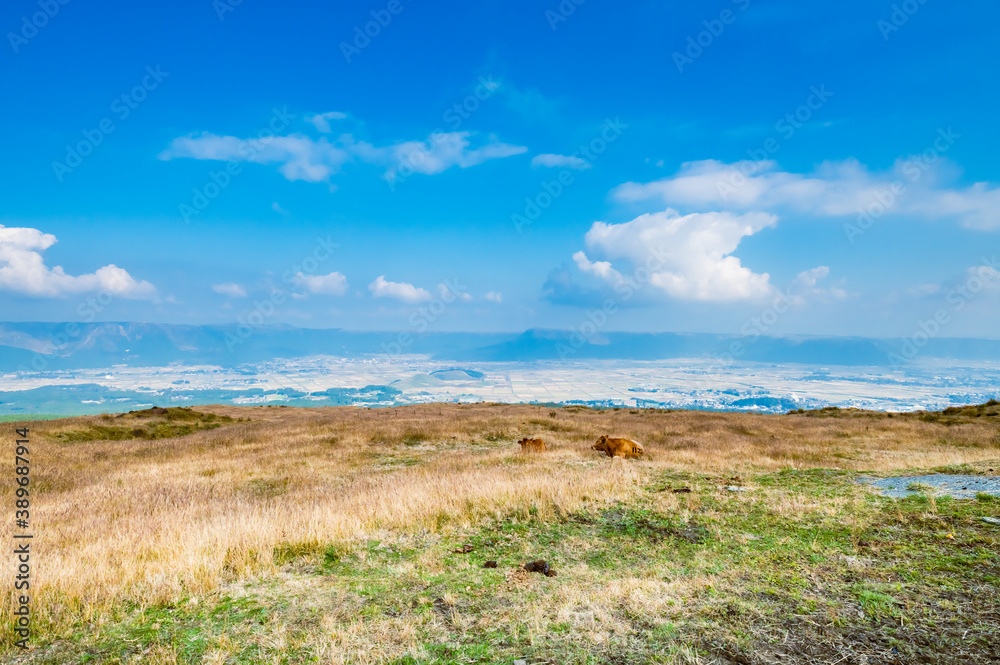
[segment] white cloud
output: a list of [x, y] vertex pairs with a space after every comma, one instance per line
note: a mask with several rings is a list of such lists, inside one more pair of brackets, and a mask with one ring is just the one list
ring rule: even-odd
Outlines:
[[930, 162], [923, 156], [898, 159], [889, 172], [874, 173], [855, 160], [822, 163], [813, 173], [804, 174], [779, 171], [774, 161], [724, 163], [714, 160], [708, 160], [684, 163], [677, 174], [649, 183], [624, 183], [612, 192], [616, 199], [627, 202], [650, 201], [673, 206], [687, 206], [737, 211], [752, 210], [782, 210], [815, 216], [856, 217], [864, 210], [878, 218], [884, 214], [908, 215], [925, 218], [951, 218], [968, 227], [983, 229], [1000, 229], [1000, 187], [981, 182], [965, 188], [946, 187], [945, 183], [957, 170], [942, 157]]
[[743, 238], [775, 224], [776, 218], [772, 215], [756, 212], [741, 214], [722, 212], [700, 213], [681, 216], [674, 210], [642, 215], [631, 221], [620, 224], [594, 223], [584, 239], [590, 252], [603, 255], [607, 260], [591, 261], [583, 251], [573, 257], [581, 271], [592, 274], [613, 285], [619, 285], [624, 278], [620, 269], [614, 267], [613, 262], [621, 259], [635, 268], [649, 268], [648, 284], [675, 299], [702, 301], [725, 301], [748, 300], [766, 297], [774, 291], [768, 274], [755, 273], [741, 264], [740, 259], [732, 255]]
[[531, 163], [532, 167], [566, 167], [578, 170], [583, 170], [591, 168], [591, 164], [582, 158], [575, 156], [568, 156], [556, 154], [539, 154], [532, 159]]
[[247, 296], [247, 292], [241, 285], [231, 282], [211, 285], [212, 290], [217, 293], [232, 298], [241, 298]]
[[589, 260], [584, 251], [578, 251], [572, 256], [578, 268], [583, 272], [594, 275], [610, 283], [615, 284], [620, 283], [624, 278], [618, 271], [613, 268], [611, 263], [607, 261], [599, 261], [593, 262]]
[[489, 301], [500, 303], [502, 302], [502, 293], [492, 291], [485, 294], [484, 298]]
[[157, 289], [147, 281], [136, 281], [127, 271], [112, 264], [97, 269], [94, 273], [75, 276], [66, 274], [61, 266], [50, 268], [45, 265], [42, 253], [57, 242], [56, 237], [32, 228], [0, 226], [0, 289], [36, 297], [60, 297], [72, 294], [104, 290], [118, 297], [130, 299], [156, 299]]
[[342, 274], [338, 272], [333, 272], [326, 275], [314, 275], [298, 272], [296, 275], [297, 282], [302, 285], [304, 289], [313, 294], [324, 295], [342, 296], [347, 292], [348, 288], [347, 278]]
[[368, 288], [375, 298], [391, 298], [403, 301], [409, 303], [415, 303], [427, 301], [432, 299], [431, 293], [422, 288], [416, 287], [411, 284], [402, 282], [393, 282], [385, 280], [384, 275], [380, 275], [377, 279], [370, 284]]
[[279, 203], [276, 201], [271, 204], [271, 209], [276, 212], [283, 215], [289, 215], [288, 211], [281, 207]]
[[470, 294], [459, 289], [450, 288], [447, 284], [443, 283], [437, 286], [439, 298], [446, 303], [452, 302], [456, 300], [462, 302], [472, 302], [472, 297]]
[[825, 266], [820, 266], [809, 270], [801, 272], [796, 279], [796, 283], [806, 288], [814, 288], [819, 281], [826, 278], [829, 274], [829, 267]]
[[382, 148], [378, 148], [365, 144], [359, 144], [357, 150], [362, 158], [373, 163], [389, 165], [385, 176], [391, 180], [399, 173], [407, 176], [411, 172], [429, 175], [437, 174], [453, 166], [465, 168], [477, 165], [489, 160], [508, 157], [526, 152], [528, 148], [499, 142], [493, 137], [485, 144], [478, 148], [470, 148], [469, 131], [432, 134], [426, 141], [409, 141]]
[[437, 174], [455, 166], [465, 168], [491, 160], [524, 153], [528, 148], [502, 143], [492, 136], [476, 147], [472, 147], [471, 132], [434, 133], [426, 141], [406, 141], [379, 147], [363, 141], [356, 141], [351, 134], [343, 134], [334, 140], [324, 136], [317, 140], [302, 134], [255, 139], [249, 139], [205, 133], [176, 138], [158, 157], [163, 160], [186, 158], [205, 160], [248, 162], [262, 164], [278, 164], [278, 170], [290, 181], [324, 182], [341, 171], [345, 164], [355, 160], [385, 168], [385, 178], [392, 180], [399, 173]]
[[261, 164], [279, 164], [278, 170], [290, 181], [301, 180], [309, 182], [321, 182], [329, 179], [331, 175], [338, 173], [343, 165], [352, 158], [350, 151], [341, 146], [332, 143], [325, 137], [315, 140], [302, 134], [256, 139], [243, 139], [233, 136], [219, 136], [208, 132], [174, 139], [168, 148], [159, 155], [160, 159], [190, 158], [202, 160], [249, 162]]
[[334, 111], [325, 113], [308, 116], [305, 119], [316, 127], [316, 129], [322, 133], [331, 133], [332, 129], [329, 122], [331, 120], [342, 120], [347, 118], [347, 113], [339, 112]]
[[831, 274], [828, 266], [819, 266], [799, 273], [788, 289], [788, 293], [795, 304], [801, 304], [809, 300], [834, 298], [840, 300], [847, 298], [847, 292], [837, 287], [823, 288], [819, 286], [819, 282], [823, 281]]

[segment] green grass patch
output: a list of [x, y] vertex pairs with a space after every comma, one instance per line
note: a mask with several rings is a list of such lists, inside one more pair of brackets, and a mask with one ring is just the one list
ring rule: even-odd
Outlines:
[[866, 583], [854, 585], [854, 592], [863, 611], [872, 620], [897, 618], [901, 616], [900, 610], [901, 602], [878, 588]]
[[117, 423], [127, 418], [129, 422], [121, 424], [91, 424], [84, 428], [57, 432], [51, 435], [52, 439], [64, 443], [77, 443], [102, 440], [113, 441], [122, 441], [135, 439], [152, 440], [185, 436], [200, 430], [214, 429], [235, 422], [231, 417], [195, 411], [188, 408], [176, 407], [156, 410], [150, 409], [114, 416], [107, 414], [101, 417], [104, 422]]

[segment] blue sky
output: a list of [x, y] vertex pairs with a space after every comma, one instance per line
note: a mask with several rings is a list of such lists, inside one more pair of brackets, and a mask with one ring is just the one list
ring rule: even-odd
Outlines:
[[0, 301], [7, 320], [126, 320], [195, 323], [259, 322], [340, 328], [520, 331], [529, 327], [576, 328], [597, 317], [603, 330], [739, 332], [748, 325], [773, 334], [911, 335], [943, 308], [950, 315], [939, 335], [995, 337], [1000, 323], [1000, 197], [996, 117], [999, 7], [993, 2], [811, 3], [752, 0], [705, 2], [384, 2], [346, 3], [183, 0], [160, 5], [14, 0], [0, 12], [5, 39], [0, 83], [6, 92], [0, 243]]

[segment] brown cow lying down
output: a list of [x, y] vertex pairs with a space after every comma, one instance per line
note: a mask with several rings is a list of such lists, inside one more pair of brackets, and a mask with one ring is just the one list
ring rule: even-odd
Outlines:
[[638, 457], [644, 453], [644, 449], [642, 445], [630, 439], [620, 438], [612, 438], [605, 436], [601, 436], [591, 449], [604, 452], [610, 457], [620, 456], [621, 457]]
[[545, 451], [546, 447], [544, 441], [540, 439], [525, 438], [517, 442], [520, 444], [522, 452], [529, 452], [527, 451], [538, 452]]

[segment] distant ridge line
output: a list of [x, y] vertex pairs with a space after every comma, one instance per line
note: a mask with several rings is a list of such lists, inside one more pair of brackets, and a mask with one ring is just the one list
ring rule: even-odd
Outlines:
[[425, 355], [444, 362], [506, 362], [594, 360], [671, 360], [687, 358], [718, 359], [720, 363], [734, 361], [828, 365], [885, 366], [894, 364], [893, 355], [904, 361], [914, 358], [977, 361], [1000, 361], [1000, 340], [968, 338], [931, 338], [908, 356], [904, 339], [799, 335], [747, 337], [714, 333], [639, 333], [598, 331], [587, 338], [575, 331], [537, 328], [517, 333], [355, 331], [338, 328], [322, 329], [300, 328], [282, 324], [267, 325], [241, 331], [236, 323], [203, 325], [126, 322], [75, 323], [71, 322], [0, 322], [0, 371], [39, 371], [109, 367], [113, 365], [150, 366], [178, 363], [230, 366], [275, 359], [326, 355], [342, 357], [412, 355]]

